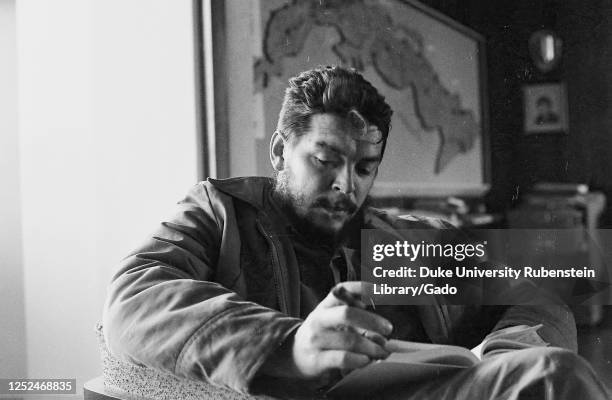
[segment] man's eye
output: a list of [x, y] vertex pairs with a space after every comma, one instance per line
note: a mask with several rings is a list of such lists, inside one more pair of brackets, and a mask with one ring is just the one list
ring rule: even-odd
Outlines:
[[328, 166], [332, 164], [332, 162], [331, 160], [327, 160], [316, 157], [314, 157], [315, 163], [322, 166]]
[[359, 175], [364, 176], [368, 176], [374, 173], [375, 169], [376, 168], [358, 167], [357, 166], [356, 170]]
[[370, 175], [372, 172], [372, 171], [366, 168], [358, 168], [357, 171], [358, 174], [364, 176]]

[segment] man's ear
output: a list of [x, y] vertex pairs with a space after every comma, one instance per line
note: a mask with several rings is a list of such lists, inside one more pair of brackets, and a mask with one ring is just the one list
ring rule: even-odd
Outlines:
[[286, 139], [281, 135], [279, 131], [275, 131], [271, 139], [270, 144], [270, 160], [275, 171], [282, 171], [284, 168], [284, 155], [283, 155], [286, 143]]

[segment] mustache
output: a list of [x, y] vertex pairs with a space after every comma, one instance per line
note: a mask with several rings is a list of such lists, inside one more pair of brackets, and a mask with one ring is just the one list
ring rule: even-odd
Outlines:
[[330, 199], [326, 197], [319, 198], [314, 202], [313, 206], [317, 207], [321, 207], [336, 211], [345, 211], [351, 214], [357, 212], [357, 205], [347, 197], [343, 196], [335, 199]]

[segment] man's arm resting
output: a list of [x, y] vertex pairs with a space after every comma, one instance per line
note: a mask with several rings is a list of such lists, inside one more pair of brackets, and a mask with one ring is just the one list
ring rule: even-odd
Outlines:
[[279, 346], [301, 321], [276, 311], [245, 300], [229, 289], [211, 281], [214, 276], [221, 239], [216, 216], [209, 206], [210, 202], [203, 186], [198, 184], [180, 205], [177, 214], [164, 224], [136, 251], [122, 262], [110, 285], [104, 311], [104, 331], [109, 349], [116, 357], [188, 378], [208, 381], [240, 391], [247, 391], [251, 380], [269, 353]]
[[133, 362], [169, 372], [183, 377], [208, 381], [243, 392], [247, 391], [252, 378], [270, 352], [279, 346], [301, 321], [278, 312], [241, 299], [234, 293], [214, 283], [177, 278], [163, 266], [151, 266], [145, 270], [131, 273], [125, 280], [133, 280], [129, 286], [120, 278], [116, 286], [125, 286], [124, 294], [130, 288], [139, 287], [132, 295], [111, 294], [104, 315], [105, 334], [112, 353]]

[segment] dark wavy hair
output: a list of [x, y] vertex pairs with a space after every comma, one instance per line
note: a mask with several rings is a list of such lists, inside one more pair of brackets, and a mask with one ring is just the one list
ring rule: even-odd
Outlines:
[[325, 66], [316, 68], [303, 72], [289, 80], [289, 85], [285, 92], [284, 98], [276, 129], [286, 135], [294, 134], [298, 136], [306, 132], [310, 126], [310, 120], [312, 115], [320, 113], [330, 113], [346, 118], [351, 110], [355, 110], [365, 118], [369, 124], [375, 125], [382, 132], [383, 154], [390, 128], [392, 110], [383, 97], [357, 70], [336, 66]]

